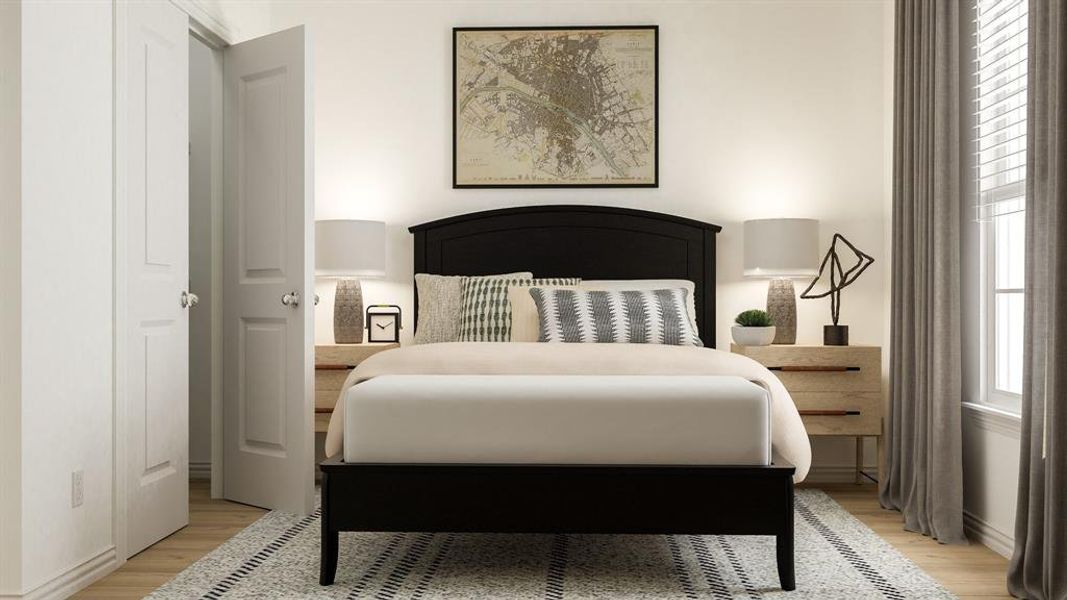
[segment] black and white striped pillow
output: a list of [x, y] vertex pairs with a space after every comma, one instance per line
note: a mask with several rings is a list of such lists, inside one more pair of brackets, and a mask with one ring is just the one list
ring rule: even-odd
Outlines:
[[530, 293], [537, 307], [540, 331], [539, 342], [592, 343], [640, 343], [703, 346], [702, 342], [693, 327], [686, 310], [686, 290], [681, 288], [649, 290], [593, 291], [575, 289], [547, 289], [532, 286]]

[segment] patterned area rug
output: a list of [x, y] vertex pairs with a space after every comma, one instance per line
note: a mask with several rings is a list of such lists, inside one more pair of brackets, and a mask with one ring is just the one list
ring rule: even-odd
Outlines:
[[272, 511], [149, 596], [160, 599], [192, 598], [467, 599], [489, 598], [579, 600], [599, 598], [642, 599], [866, 599], [943, 599], [955, 597], [819, 490], [796, 491], [796, 592], [782, 592], [778, 587], [773, 537], [660, 535], [584, 535], [401, 533], [341, 533], [337, 583], [327, 588], [317, 584], [319, 560], [319, 515], [302, 518]]

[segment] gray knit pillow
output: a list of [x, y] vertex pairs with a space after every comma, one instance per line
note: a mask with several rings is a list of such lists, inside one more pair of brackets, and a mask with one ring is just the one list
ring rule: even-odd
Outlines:
[[547, 278], [533, 279], [507, 276], [494, 278], [468, 278], [463, 281], [462, 308], [461, 312], [459, 336], [459, 341], [508, 342], [511, 338], [511, 305], [508, 299], [508, 291], [511, 286], [550, 286], [565, 285], [576, 286], [582, 281], [578, 278]]
[[530, 291], [537, 307], [540, 330], [539, 342], [592, 343], [640, 343], [703, 346], [702, 342], [694, 329], [686, 309], [686, 290], [681, 288], [673, 289], [608, 291], [588, 291], [577, 289], [545, 289], [533, 286]]
[[[415, 274], [415, 282], [418, 295], [418, 315], [414, 337], [415, 344], [459, 341], [459, 327], [462, 310], [462, 297], [464, 276], [447, 276], [423, 274]], [[532, 278], [532, 272], [519, 272], [517, 273], [468, 278], [475, 279], [505, 277], [514, 277], [528, 279]]]

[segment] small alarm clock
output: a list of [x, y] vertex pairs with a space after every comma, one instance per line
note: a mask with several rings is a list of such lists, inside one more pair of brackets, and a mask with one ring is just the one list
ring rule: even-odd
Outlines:
[[368, 331], [367, 341], [371, 343], [398, 343], [400, 339], [400, 331], [402, 327], [400, 306], [394, 305], [369, 305], [366, 310], [366, 327]]

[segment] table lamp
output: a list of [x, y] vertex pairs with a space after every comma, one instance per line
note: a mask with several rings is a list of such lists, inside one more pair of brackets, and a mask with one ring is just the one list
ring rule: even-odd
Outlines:
[[813, 278], [818, 275], [819, 261], [818, 237], [819, 221], [812, 219], [788, 219], [749, 220], [744, 222], [744, 277], [770, 279], [767, 297], [767, 311], [777, 329], [773, 344], [796, 344], [796, 299], [793, 278]]
[[385, 276], [386, 229], [384, 222], [359, 220], [320, 220], [315, 223], [315, 272], [317, 277], [337, 279], [334, 303], [334, 341], [339, 344], [362, 343], [364, 332], [364, 312], [360, 279], [381, 278]]

